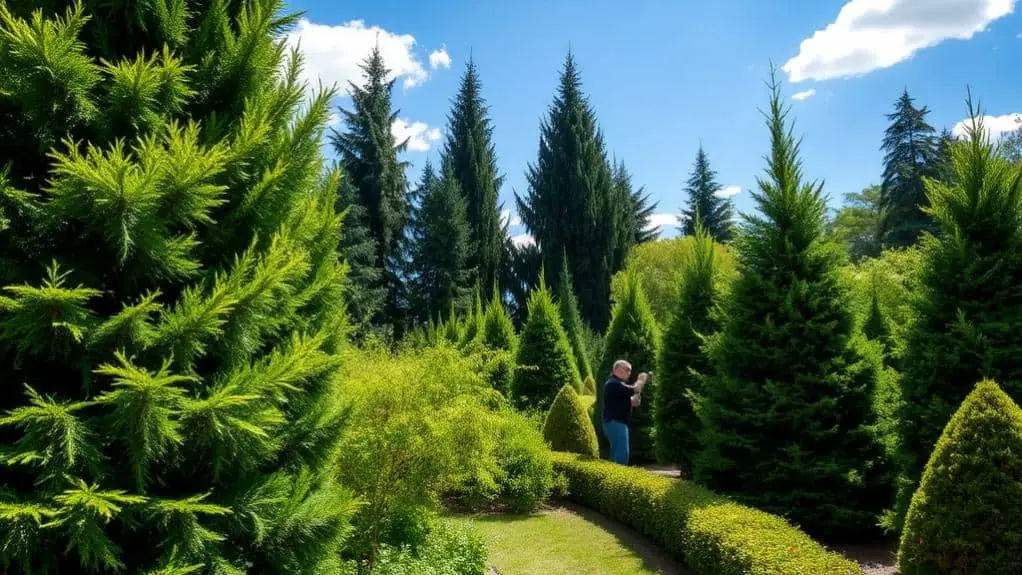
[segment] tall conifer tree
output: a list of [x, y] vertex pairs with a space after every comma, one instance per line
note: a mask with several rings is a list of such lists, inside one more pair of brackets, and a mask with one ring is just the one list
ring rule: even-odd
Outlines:
[[732, 216], [731, 200], [715, 195], [722, 188], [716, 180], [716, 172], [710, 168], [708, 158], [702, 146], [700, 146], [693, 166], [693, 170], [686, 184], [685, 191], [688, 196], [687, 204], [682, 210], [684, 220], [682, 228], [683, 235], [695, 235], [695, 224], [698, 219], [711, 236], [718, 242], [728, 242], [731, 238]]
[[577, 306], [577, 301], [572, 288], [573, 284], [568, 267], [567, 258], [562, 258], [562, 264], [557, 293], [557, 301], [563, 326], [574, 355], [581, 379], [584, 380], [592, 375], [587, 352], [583, 343], [582, 336], [584, 327]]
[[369, 228], [367, 211], [359, 200], [356, 189], [349, 179], [342, 177], [338, 206], [343, 215], [342, 230], [341, 253], [349, 268], [344, 284], [344, 291], [346, 306], [355, 329], [360, 332], [365, 332], [374, 321], [378, 321], [386, 296], [386, 288], [383, 282], [383, 269], [377, 265], [377, 244]]
[[886, 130], [881, 148], [885, 152], [883, 178], [881, 189], [881, 207], [883, 215], [883, 227], [884, 245], [902, 248], [914, 244], [922, 232], [934, 230], [932, 217], [923, 210], [929, 205], [923, 182], [923, 176], [933, 176], [937, 165], [937, 141], [934, 128], [925, 121], [930, 109], [926, 107], [917, 108], [906, 89], [896, 103], [894, 112], [887, 115], [890, 124]]
[[[649, 226], [649, 219], [657, 208], [658, 202], [650, 202], [650, 193], [646, 192], [645, 187], [633, 188], [631, 176], [623, 161], [619, 160], [614, 163], [613, 180], [619, 196], [629, 198], [631, 205], [631, 209], [621, 213], [625, 219], [622, 223], [623, 229], [631, 228], [633, 237], [632, 242], [622, 242], [620, 246], [626, 252], [617, 257], [627, 257], [627, 250], [633, 244], [639, 244], [654, 240], [659, 237], [660, 231], [658, 226]], [[630, 216], [632, 221], [627, 221]], [[626, 230], [625, 235], [629, 235]]]

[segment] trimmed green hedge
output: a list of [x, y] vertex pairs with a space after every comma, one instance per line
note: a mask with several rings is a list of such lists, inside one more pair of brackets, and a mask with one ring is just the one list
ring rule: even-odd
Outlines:
[[709, 575], [861, 575], [861, 569], [856, 563], [828, 550], [782, 518], [734, 503], [690, 482], [665, 477], [644, 470], [581, 457], [575, 454], [554, 453], [555, 470], [567, 478], [569, 485], [569, 499], [631, 526], [662, 545], [666, 550], [684, 560], [696, 573]]

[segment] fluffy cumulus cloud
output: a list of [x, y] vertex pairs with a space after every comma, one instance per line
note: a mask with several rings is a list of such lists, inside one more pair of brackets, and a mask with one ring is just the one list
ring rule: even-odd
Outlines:
[[730, 198], [736, 195], [742, 191], [741, 187], [737, 185], [729, 185], [721, 188], [714, 193], [715, 196], [722, 198]]
[[535, 245], [535, 239], [531, 235], [527, 233], [511, 236], [511, 240], [515, 246], [520, 248], [526, 246]]
[[391, 125], [391, 132], [398, 143], [408, 140], [408, 151], [424, 152], [430, 149], [431, 143], [440, 139], [441, 133], [439, 128], [431, 128], [423, 122], [409, 122], [401, 118], [396, 118]]
[[[1022, 129], [1022, 113], [1015, 113], [996, 116], [982, 116], [982, 123], [989, 137], [994, 140], [1007, 133], [1013, 132]], [[955, 124], [952, 130], [953, 135], [957, 137], [965, 136], [967, 128], [971, 125], [971, 119], [964, 119]]]
[[505, 208], [500, 211], [500, 222], [501, 226], [517, 227], [523, 225], [520, 217], [516, 214], [513, 215], [510, 209]]
[[664, 227], [674, 227], [679, 225], [683, 214], [677, 213], [652, 213], [647, 219], [645, 229], [650, 230], [659, 227], [662, 232]]
[[803, 90], [792, 95], [792, 99], [799, 101], [803, 101], [815, 95], [817, 91], [814, 89]]
[[877, 69], [888, 68], [911, 57], [917, 52], [950, 39], [965, 40], [986, 29], [992, 22], [1012, 13], [1017, 0], [850, 0], [841, 9], [835, 21], [802, 41], [797, 55], [786, 62], [782, 68], [792, 83], [811, 79], [817, 81], [865, 74]]
[[445, 47], [429, 53], [429, 60], [430, 68], [434, 70], [441, 68], [450, 69], [452, 62], [452, 60]]

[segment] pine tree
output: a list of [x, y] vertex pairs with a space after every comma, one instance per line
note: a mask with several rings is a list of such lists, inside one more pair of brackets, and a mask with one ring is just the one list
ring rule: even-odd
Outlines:
[[711, 169], [704, 149], [700, 145], [692, 172], [686, 184], [685, 190], [688, 196], [687, 205], [682, 210], [684, 220], [682, 230], [685, 235], [695, 235], [695, 223], [697, 218], [715, 240], [722, 243], [731, 240], [732, 216], [733, 209], [730, 200], [716, 195], [721, 188], [716, 179], [716, 172]]
[[357, 195], [357, 191], [348, 178], [343, 178], [340, 187], [340, 192], [337, 207], [343, 214], [342, 228], [343, 232], [340, 251], [349, 269], [346, 275], [343, 292], [348, 312], [356, 331], [365, 332], [374, 321], [378, 321], [386, 296], [386, 288], [383, 284], [383, 270], [376, 265], [376, 243], [368, 228], [368, 215], [365, 207], [360, 204]]
[[[621, 359], [627, 360], [633, 366], [632, 383], [641, 371], [653, 371], [659, 350], [660, 336], [656, 322], [641, 286], [638, 274], [628, 274], [627, 289], [623, 299], [615, 304], [612, 320], [607, 332], [604, 346], [605, 352], [601, 365], [601, 377], [607, 377], [611, 373], [614, 361]], [[657, 381], [650, 380], [644, 391], [644, 403], [632, 410], [630, 425], [631, 460], [636, 463], [654, 461], [652, 398], [656, 393]], [[594, 415], [602, 429], [603, 384], [597, 385], [597, 400]]]
[[515, 196], [519, 214], [542, 251], [544, 263], [548, 269], [560, 270], [562, 254], [568, 258], [571, 275], [575, 280], [575, 290], [583, 320], [600, 331], [608, 324], [610, 278], [623, 264], [622, 256], [634, 240], [634, 227], [623, 228], [623, 222], [633, 222], [621, 214], [631, 214], [632, 201], [620, 194], [615, 186], [604, 143], [594, 112], [582, 91], [581, 80], [573, 55], [568, 53], [562, 73], [559, 87], [547, 119], [542, 123], [538, 159], [527, 170], [528, 189], [525, 197]]
[[336, 573], [354, 502], [335, 480], [334, 458], [345, 419], [335, 388], [345, 333], [339, 237], [341, 216], [334, 210], [341, 173], [324, 171], [320, 148], [333, 91], [320, 91], [307, 100], [297, 53], [286, 60], [280, 37], [297, 18], [279, 13], [284, 2], [270, 0], [180, 3], [90, 2], [43, 13], [0, 2], [0, 205], [10, 223], [0, 234], [0, 257], [8, 267], [0, 291], [0, 537], [0, 571], [32, 573]]
[[504, 246], [504, 232], [500, 219], [499, 192], [503, 178], [498, 173], [496, 152], [492, 140], [492, 127], [485, 101], [481, 93], [482, 88], [474, 61], [470, 58], [448, 117], [448, 126], [443, 159], [445, 166], [449, 166], [466, 200], [466, 212], [471, 234], [469, 264], [474, 268], [479, 285], [490, 286], [499, 281], [502, 267], [506, 262]]
[[906, 89], [895, 104], [895, 111], [886, 116], [891, 123], [885, 132], [881, 150], [885, 151], [881, 201], [881, 207], [883, 211], [883, 237], [885, 246], [902, 247], [913, 245], [924, 231], [934, 231], [932, 218], [925, 210], [928, 204], [922, 177], [932, 175], [937, 158], [937, 143], [933, 128], [925, 121], [930, 109], [926, 107], [916, 108]]
[[403, 321], [404, 289], [400, 275], [402, 240], [409, 217], [408, 186], [405, 174], [406, 163], [399, 160], [398, 155], [407, 147], [407, 141], [397, 142], [391, 131], [391, 126], [399, 112], [391, 108], [391, 95], [395, 79], [388, 79], [390, 72], [386, 67], [379, 46], [375, 46], [370, 54], [360, 66], [365, 77], [365, 84], [360, 86], [350, 82], [352, 110], [341, 109], [346, 127], [346, 133], [334, 132], [331, 139], [336, 152], [340, 155], [346, 176], [356, 189], [359, 203], [366, 209], [369, 229], [377, 248], [375, 267], [383, 269], [383, 283], [387, 291], [383, 315], [384, 323], [393, 326], [398, 336]]
[[[622, 242], [619, 247], [625, 251], [617, 257], [622, 259], [627, 257], [627, 253], [631, 245], [644, 243], [654, 240], [659, 237], [661, 231], [658, 226], [649, 226], [649, 219], [657, 208], [658, 202], [650, 202], [650, 195], [643, 186], [633, 190], [631, 176], [622, 160], [613, 163], [613, 180], [619, 196], [629, 198], [631, 203], [631, 210], [622, 212], [622, 217], [627, 218], [622, 223], [622, 228], [626, 230], [631, 227], [633, 239], [629, 242]], [[629, 215], [633, 216], [630, 222], [627, 219]]]
[[701, 425], [691, 403], [702, 395], [702, 379], [710, 373], [708, 360], [703, 350], [703, 340], [719, 329], [718, 316], [713, 312], [720, 293], [720, 272], [716, 259], [715, 242], [706, 230], [697, 222], [692, 253], [683, 270], [678, 306], [663, 337], [657, 364], [658, 381], [653, 395], [654, 435], [657, 461], [679, 465], [686, 476], [690, 476], [693, 462], [700, 449], [699, 440]]
[[580, 389], [581, 382], [577, 367], [558, 312], [541, 273], [539, 286], [531, 295], [528, 306], [528, 318], [520, 334], [516, 356], [516, 367], [511, 388], [512, 396], [519, 406], [546, 410], [560, 389], [565, 385]]
[[797, 142], [793, 135], [776, 76], [772, 75], [768, 128], [772, 142], [766, 173], [753, 197], [759, 213], [745, 217], [745, 227], [736, 246], [739, 272], [725, 303], [725, 321], [720, 332], [709, 341], [708, 352], [715, 373], [704, 384], [704, 394], [699, 406], [704, 448], [695, 463], [695, 478], [711, 488], [767, 511], [786, 516], [816, 534], [862, 533], [876, 525], [876, 517], [888, 502], [889, 487], [880, 468], [884, 452], [872, 432], [871, 398], [880, 361], [869, 355], [864, 339], [857, 335], [850, 295], [841, 279], [842, 249], [823, 234], [826, 206], [821, 184], [804, 181]]
[[583, 325], [577, 306], [577, 301], [572, 288], [572, 280], [568, 267], [568, 259], [563, 257], [557, 293], [557, 302], [562, 323], [572, 349], [580, 375], [583, 380], [592, 376], [589, 364], [589, 357], [582, 340]]
[[[1022, 174], [995, 153], [985, 134], [981, 119], [973, 113], [974, 122], [965, 141], [952, 147], [953, 184], [949, 185], [932, 180], [926, 182], [932, 213], [941, 230], [937, 237], [924, 241], [919, 297], [914, 300], [914, 320], [906, 336], [901, 383], [904, 402], [901, 418], [906, 477], [916, 482], [944, 426], [970, 390], [972, 383], [986, 377], [1000, 382], [1011, 398], [1022, 401], [1022, 350], [1016, 336], [1022, 329], [1022, 295], [1017, 287], [1022, 283], [1022, 208], [1019, 204]], [[902, 512], [908, 503], [902, 498]]]

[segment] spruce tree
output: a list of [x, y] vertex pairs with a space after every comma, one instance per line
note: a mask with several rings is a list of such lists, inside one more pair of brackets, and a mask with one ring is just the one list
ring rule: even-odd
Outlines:
[[826, 205], [821, 184], [804, 180], [797, 142], [794, 137], [776, 78], [772, 75], [768, 122], [771, 145], [765, 177], [758, 179], [759, 191], [752, 194], [759, 213], [745, 217], [745, 227], [737, 243], [738, 276], [725, 303], [725, 323], [707, 347], [714, 373], [705, 384], [698, 411], [703, 424], [703, 449], [695, 463], [695, 478], [709, 487], [763, 510], [787, 516], [814, 534], [860, 533], [875, 526], [877, 516], [888, 502], [888, 489], [881, 467], [883, 451], [872, 432], [871, 399], [880, 359], [872, 357], [856, 327], [850, 292], [841, 280], [842, 248], [823, 234]]
[[577, 301], [572, 288], [572, 281], [568, 267], [567, 258], [563, 258], [557, 292], [557, 302], [562, 323], [572, 349], [580, 375], [583, 380], [591, 376], [591, 370], [589, 362], [589, 356], [585, 348], [582, 337], [584, 327], [577, 306]]
[[0, 234], [0, 254], [6, 275], [0, 290], [0, 571], [32, 573], [337, 573], [353, 501], [336, 482], [334, 460], [345, 417], [335, 389], [345, 331], [336, 197], [341, 173], [324, 171], [320, 148], [333, 91], [320, 91], [307, 100], [297, 53], [286, 58], [281, 36], [297, 18], [280, 12], [283, 2], [271, 0], [177, 3], [87, 2], [66, 9], [29, 12], [26, 2], [0, 4], [0, 204], [9, 224]]
[[581, 381], [573, 354], [555, 305], [541, 273], [539, 286], [531, 294], [528, 306], [528, 318], [521, 332], [516, 353], [516, 367], [511, 388], [512, 397], [520, 407], [547, 410], [558, 392], [565, 384], [580, 390]]
[[600, 331], [608, 324], [610, 276], [624, 265], [623, 258], [634, 239], [634, 227], [622, 225], [633, 220], [621, 214], [630, 214], [633, 206], [630, 199], [621, 195], [614, 184], [602, 134], [598, 128], [595, 113], [582, 92], [581, 80], [573, 55], [569, 53], [564, 64], [557, 93], [546, 120], [542, 121], [538, 160], [529, 166], [527, 172], [528, 189], [524, 197], [515, 195], [518, 210], [523, 222], [542, 250], [544, 262], [548, 269], [560, 270], [562, 255], [567, 256], [581, 315], [587, 323]]
[[357, 191], [358, 202], [366, 209], [369, 230], [376, 244], [375, 266], [383, 271], [383, 283], [387, 295], [384, 303], [383, 322], [394, 327], [398, 334], [402, 324], [405, 293], [400, 274], [402, 241], [409, 217], [408, 186], [405, 174], [406, 163], [399, 160], [398, 155], [407, 147], [407, 141], [397, 142], [391, 131], [391, 126], [400, 111], [392, 110], [391, 97], [395, 78], [387, 79], [391, 72], [386, 67], [379, 46], [375, 46], [370, 54], [360, 66], [366, 79], [364, 85], [350, 84], [351, 110], [341, 108], [346, 128], [344, 133], [333, 132], [331, 139], [334, 147], [341, 158], [345, 173]]
[[653, 394], [654, 436], [657, 458], [659, 462], [679, 465], [686, 476], [690, 476], [693, 462], [700, 449], [699, 440], [701, 425], [691, 403], [702, 395], [702, 379], [710, 373], [708, 360], [703, 350], [704, 338], [719, 330], [718, 316], [714, 312], [720, 293], [720, 270], [716, 260], [715, 243], [709, 232], [697, 222], [692, 253], [683, 267], [678, 306], [663, 337], [657, 364], [658, 381]]
[[[1022, 295], [1018, 287], [1022, 282], [1022, 208], [1019, 204], [1022, 174], [994, 151], [985, 134], [981, 119], [972, 114], [974, 121], [965, 140], [952, 148], [954, 175], [951, 186], [932, 180], [926, 182], [933, 216], [940, 228], [938, 236], [924, 241], [919, 297], [914, 299], [914, 320], [906, 336], [901, 383], [904, 402], [900, 419], [905, 460], [905, 476], [916, 482], [943, 428], [976, 381], [985, 378], [997, 380], [1012, 399], [1022, 402], [1022, 349], [1016, 335], [1022, 331]], [[900, 509], [903, 513], [907, 502], [903, 496]]]
[[[607, 332], [604, 344], [605, 353], [601, 365], [601, 378], [609, 377], [615, 360], [626, 359], [633, 367], [632, 377], [629, 383], [633, 383], [640, 372], [653, 371], [656, 363], [660, 341], [659, 329], [642, 289], [638, 274], [628, 274], [626, 291], [623, 299], [615, 304], [612, 320]], [[653, 397], [656, 393], [657, 381], [650, 380], [644, 391], [644, 402], [632, 410], [630, 425], [631, 461], [637, 463], [655, 461], [653, 437]], [[594, 416], [602, 430], [603, 384], [597, 384], [597, 399]]]
[[481, 93], [482, 88], [474, 61], [470, 58], [448, 117], [448, 126], [443, 158], [444, 166], [449, 166], [466, 200], [466, 210], [471, 239], [469, 263], [474, 268], [479, 285], [488, 287], [499, 281], [502, 267], [506, 264], [504, 244], [504, 232], [500, 219], [499, 192], [503, 179], [498, 173], [496, 152], [492, 139], [492, 127], [485, 101]]
[[730, 199], [720, 197], [715, 194], [722, 188], [716, 180], [716, 172], [711, 169], [704, 149], [700, 145], [692, 172], [686, 184], [685, 191], [688, 196], [687, 204], [682, 210], [684, 222], [682, 228], [683, 235], [694, 235], [697, 218], [715, 240], [722, 243], [731, 240], [732, 216], [733, 209]]
[[645, 187], [633, 188], [630, 174], [623, 161], [616, 161], [613, 165], [613, 181], [619, 197], [629, 198], [631, 205], [630, 211], [622, 211], [621, 216], [626, 219], [621, 223], [626, 238], [630, 227], [632, 238], [630, 242], [621, 242], [618, 247], [625, 251], [618, 256], [622, 260], [627, 257], [630, 245], [645, 243], [657, 239], [661, 231], [658, 226], [649, 227], [649, 219], [657, 208], [658, 202], [650, 202], [650, 193], [646, 192]]
[[923, 182], [924, 176], [931, 176], [937, 160], [937, 141], [934, 134], [934, 128], [925, 121], [930, 109], [926, 107], [917, 108], [906, 89], [896, 103], [894, 112], [887, 115], [890, 124], [886, 130], [881, 148], [885, 152], [881, 200], [883, 216], [883, 240], [885, 246], [902, 247], [913, 245], [924, 231], [934, 231], [933, 220], [926, 210], [928, 203]]
[[340, 251], [348, 267], [343, 290], [347, 310], [355, 329], [359, 332], [365, 332], [374, 321], [378, 321], [386, 296], [386, 288], [383, 283], [383, 271], [376, 263], [376, 243], [368, 228], [368, 214], [364, 206], [360, 204], [355, 187], [348, 178], [342, 178], [337, 208], [343, 215], [342, 228], [343, 232]]

